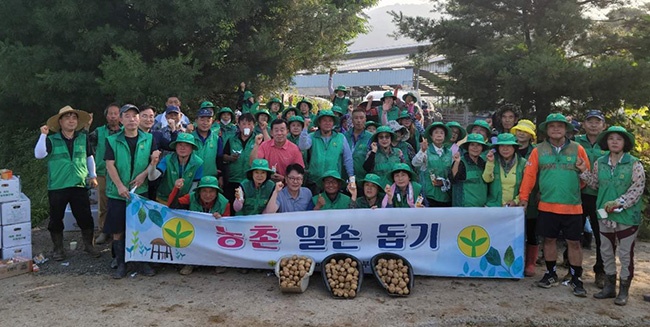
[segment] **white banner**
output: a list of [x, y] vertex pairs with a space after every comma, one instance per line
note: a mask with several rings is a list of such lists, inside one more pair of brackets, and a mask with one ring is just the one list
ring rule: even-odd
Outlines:
[[392, 252], [401, 255], [410, 261], [416, 275], [505, 278], [523, 278], [524, 262], [524, 212], [522, 208], [404, 208], [333, 210], [232, 217], [217, 219], [208, 214], [172, 209], [131, 193], [132, 199], [127, 208], [126, 260], [164, 263], [270, 269], [278, 258], [287, 254], [302, 254], [312, 256], [318, 262], [333, 253], [349, 253], [364, 261], [365, 272], [370, 272], [369, 260], [377, 253]]

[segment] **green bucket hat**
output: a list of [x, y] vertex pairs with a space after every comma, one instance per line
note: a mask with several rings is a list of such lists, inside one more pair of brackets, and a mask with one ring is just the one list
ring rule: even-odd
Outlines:
[[489, 137], [491, 133], [491, 129], [487, 121], [478, 119], [480, 120], [475, 120], [475, 122], [467, 126], [466, 130], [467, 134], [472, 133], [472, 129], [477, 126], [486, 129], [488, 137]]
[[299, 111], [296, 107], [290, 106], [288, 108], [284, 109], [283, 113], [282, 111], [282, 116], [285, 117], [288, 112], [294, 112], [295, 115], [300, 115]]
[[246, 101], [250, 98], [254, 96], [254, 94], [253, 93], [249, 91], [245, 91], [244, 93], [243, 100]]
[[310, 111], [311, 111], [313, 107], [312, 103], [305, 98], [303, 97], [296, 105], [296, 108], [298, 108], [298, 111], [302, 103], [306, 103], [308, 106]]
[[610, 126], [607, 130], [600, 133], [597, 138], [597, 143], [602, 150], [608, 150], [607, 139], [610, 133], [617, 133], [621, 135], [625, 139], [625, 143], [623, 149], [624, 152], [629, 152], [634, 148], [635, 144], [635, 136], [627, 131], [624, 127], [618, 126]]
[[234, 117], [234, 113], [231, 108], [227, 107], [222, 107], [219, 111], [216, 118], [220, 120], [221, 114], [226, 113], [230, 113], [232, 115], [231, 118], [235, 118]]
[[278, 103], [280, 106], [279, 112], [282, 112], [284, 109], [284, 105], [280, 99], [276, 97], [273, 97], [266, 105], [266, 107], [270, 112], [271, 106], [274, 103]]
[[338, 171], [334, 170], [329, 170], [325, 172], [321, 178], [321, 181], [324, 181], [325, 178], [329, 177], [337, 179], [343, 185], [345, 185], [345, 180], [342, 179], [340, 174]]
[[186, 143], [192, 145], [194, 150], [197, 150], [198, 148], [193, 135], [188, 133], [178, 133], [176, 140], [170, 143], [169, 147], [175, 150], [176, 144], [179, 143]]
[[395, 99], [393, 100], [397, 100], [397, 96], [396, 98], [391, 91], [386, 91], [388, 92], [385, 92], [380, 100], [382, 102], [384, 102], [384, 99], [389, 97]]
[[339, 91], [343, 91], [346, 95], [349, 91], [346, 86], [342, 85], [339, 85], [334, 91], [335, 93]]
[[320, 128], [320, 119], [323, 117], [332, 117], [334, 120], [334, 124], [337, 125], [339, 124], [339, 117], [336, 116], [332, 110], [321, 110], [318, 114], [313, 125]]
[[[451, 131], [451, 128], [454, 127], [458, 128], [460, 133], [458, 140], [462, 140], [463, 139], [467, 136], [467, 132], [459, 123], [455, 121], [452, 121], [445, 124], [449, 129]], [[451, 133], [450, 134], [450, 139], [451, 137]]]
[[270, 174], [275, 173], [269, 167], [269, 162], [265, 159], [256, 159], [252, 161], [251, 166], [246, 172], [247, 175], [249, 175], [255, 170], [262, 170], [268, 172], [267, 177], [270, 177]]
[[407, 93], [402, 96], [402, 100], [405, 101], [408, 96], [411, 96], [412, 97], [414, 101], [412, 102], [417, 102], [418, 100], [417, 96], [412, 92], [409, 92]]
[[398, 120], [409, 118], [407, 119], [412, 119], [412, 118], [409, 114], [407, 110], [402, 110], [404, 111], [401, 111], [397, 119], [398, 123], [400, 121]]
[[515, 135], [514, 135], [510, 133], [502, 133], [497, 136], [497, 141], [491, 145], [493, 146], [491, 147], [495, 148], [500, 145], [511, 145], [518, 149], [519, 145], [516, 139]]
[[377, 122], [373, 121], [367, 121], [365, 124], [365, 128], [369, 127], [370, 126], [375, 126], [377, 129], [380, 125]]
[[300, 122], [304, 128], [305, 122], [302, 116], [297, 115], [295, 116], [291, 116], [293, 117], [289, 118], [288, 122], [289, 126], [292, 122]]
[[376, 132], [372, 135], [371, 140], [373, 142], [377, 142], [378, 140], [378, 135], [381, 133], [389, 133], [391, 136], [391, 141], [394, 141], [396, 136], [393, 130], [388, 126], [381, 126], [377, 128]]
[[204, 101], [200, 104], [200, 108], [198, 109], [207, 108], [215, 108], [215, 106], [212, 102], [208, 101]]
[[467, 136], [466, 142], [461, 145], [461, 148], [467, 150], [468, 147], [470, 143], [477, 143], [482, 145], [483, 146], [483, 150], [487, 149], [489, 147], [487, 143], [485, 143], [483, 136], [480, 134], [474, 133], [472, 133]]
[[365, 183], [371, 183], [377, 186], [378, 186], [379, 190], [382, 191], [384, 187], [384, 186], [381, 185], [382, 178], [377, 175], [373, 173], [368, 173], [364, 178], [360, 180], [360, 182]]
[[259, 115], [263, 114], [267, 115], [269, 120], [271, 119], [271, 116], [268, 110], [264, 109], [259, 109], [261, 110], [256, 111], [254, 115], [255, 119], [258, 120]]
[[443, 123], [441, 122], [434, 122], [426, 128], [425, 133], [425, 137], [427, 141], [431, 144], [433, 144], [432, 137], [431, 139], [431, 134], [435, 128], [441, 128], [443, 129], [445, 133], [445, 137], [444, 141], [445, 143], [449, 141], [451, 137], [451, 129]]
[[343, 109], [339, 106], [333, 106], [330, 110], [335, 113], [339, 113], [340, 115], [344, 115], [345, 113]]
[[408, 164], [404, 163], [397, 163], [395, 164], [394, 164], [390, 172], [388, 177], [391, 182], [394, 182], [393, 176], [396, 172], [400, 171], [404, 171], [408, 173], [412, 182], [417, 180], [417, 175], [413, 172]]
[[201, 188], [211, 188], [216, 189], [218, 193], [223, 193], [222, 189], [219, 187], [217, 178], [213, 176], [203, 176], [200, 181], [198, 185], [194, 191], [198, 193]]
[[552, 113], [547, 116], [546, 121], [542, 122], [539, 126], [539, 130], [543, 132], [546, 132], [546, 128], [548, 123], [555, 122], [561, 122], [565, 124], [566, 126], [567, 131], [572, 131], [574, 130], [574, 126], [569, 122], [568, 122], [566, 118], [563, 114], [559, 113]]

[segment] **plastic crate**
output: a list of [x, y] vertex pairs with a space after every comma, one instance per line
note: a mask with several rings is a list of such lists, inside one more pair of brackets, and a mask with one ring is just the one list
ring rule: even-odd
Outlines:
[[300, 259], [300, 257], [304, 257], [310, 259], [312, 263], [309, 270], [301, 280], [300, 279], [299, 287], [282, 287], [280, 280], [280, 264], [283, 259], [291, 259], [294, 255], [290, 254], [291, 255], [286, 255], [279, 258], [276, 263], [274, 268], [275, 274], [278, 278], [278, 282], [280, 287], [281, 292], [286, 293], [303, 293], [307, 288], [309, 284], [309, 280], [314, 271], [316, 264], [316, 262], [313, 257], [308, 256], [304, 255], [297, 255]]
[[[384, 289], [389, 296], [396, 297], [406, 297], [413, 293], [414, 279], [414, 275], [413, 268], [409, 261], [400, 255], [388, 252], [384, 252], [376, 255], [372, 257], [371, 262], [371, 266], [372, 272], [376, 279], [379, 283]], [[383, 259], [381, 258], [388, 260], [393, 259], [397, 260], [401, 259], [408, 268], [408, 276], [409, 280], [408, 285], [409, 294], [404, 294], [402, 295], [394, 293], [390, 293], [387, 286], [381, 279], [381, 278], [376, 270], [376, 266], [378, 263], [379, 259]]]
[[[338, 253], [327, 256], [321, 263], [321, 273], [325, 286], [332, 297], [338, 299], [352, 299], [358, 296], [361, 286], [363, 279], [363, 266], [361, 261], [353, 255], [344, 253]], [[359, 272], [357, 287], [355, 291], [355, 296], [348, 297], [348, 298], [337, 296], [333, 293], [331, 286], [329, 284], [328, 280], [325, 266], [331, 259], [340, 260], [344, 260], [349, 257], [353, 261], [357, 263], [357, 267], [356, 267]]]

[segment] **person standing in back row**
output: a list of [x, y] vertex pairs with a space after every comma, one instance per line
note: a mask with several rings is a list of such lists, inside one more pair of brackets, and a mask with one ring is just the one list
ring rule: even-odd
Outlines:
[[583, 226], [582, 222], [581, 189], [585, 185], [580, 180], [578, 167], [583, 161], [588, 170], [590, 164], [588, 157], [583, 147], [567, 138], [567, 131], [574, 127], [566, 120], [565, 116], [559, 113], [553, 113], [539, 126], [539, 130], [547, 134], [547, 140], [541, 143], [534, 149], [529, 156], [520, 189], [520, 206], [527, 207], [530, 195], [537, 181], [540, 193], [538, 224], [539, 234], [544, 237], [544, 254], [547, 270], [542, 279], [536, 283], [538, 287], [547, 288], [558, 285], [559, 281], [556, 271], [557, 249], [556, 241], [562, 231], [567, 243], [571, 277], [569, 284], [573, 289], [573, 295], [585, 298], [587, 293], [581, 280], [582, 270], [582, 253], [580, 243]]

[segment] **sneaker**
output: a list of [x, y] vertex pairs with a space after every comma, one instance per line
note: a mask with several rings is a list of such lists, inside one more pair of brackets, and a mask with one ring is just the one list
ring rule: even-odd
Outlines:
[[192, 273], [194, 268], [194, 266], [190, 265], [185, 265], [180, 271], [179, 273], [182, 275], [188, 275]]
[[583, 288], [583, 283], [580, 278], [573, 278], [569, 284], [572, 288], [573, 290], [573, 294], [578, 297], [586, 297], [587, 295], [587, 291]]
[[556, 273], [552, 273], [546, 272], [541, 280], [537, 282], [536, 283], [537, 286], [543, 288], [551, 288], [551, 287], [559, 285], [559, 282], [558, 277]]

